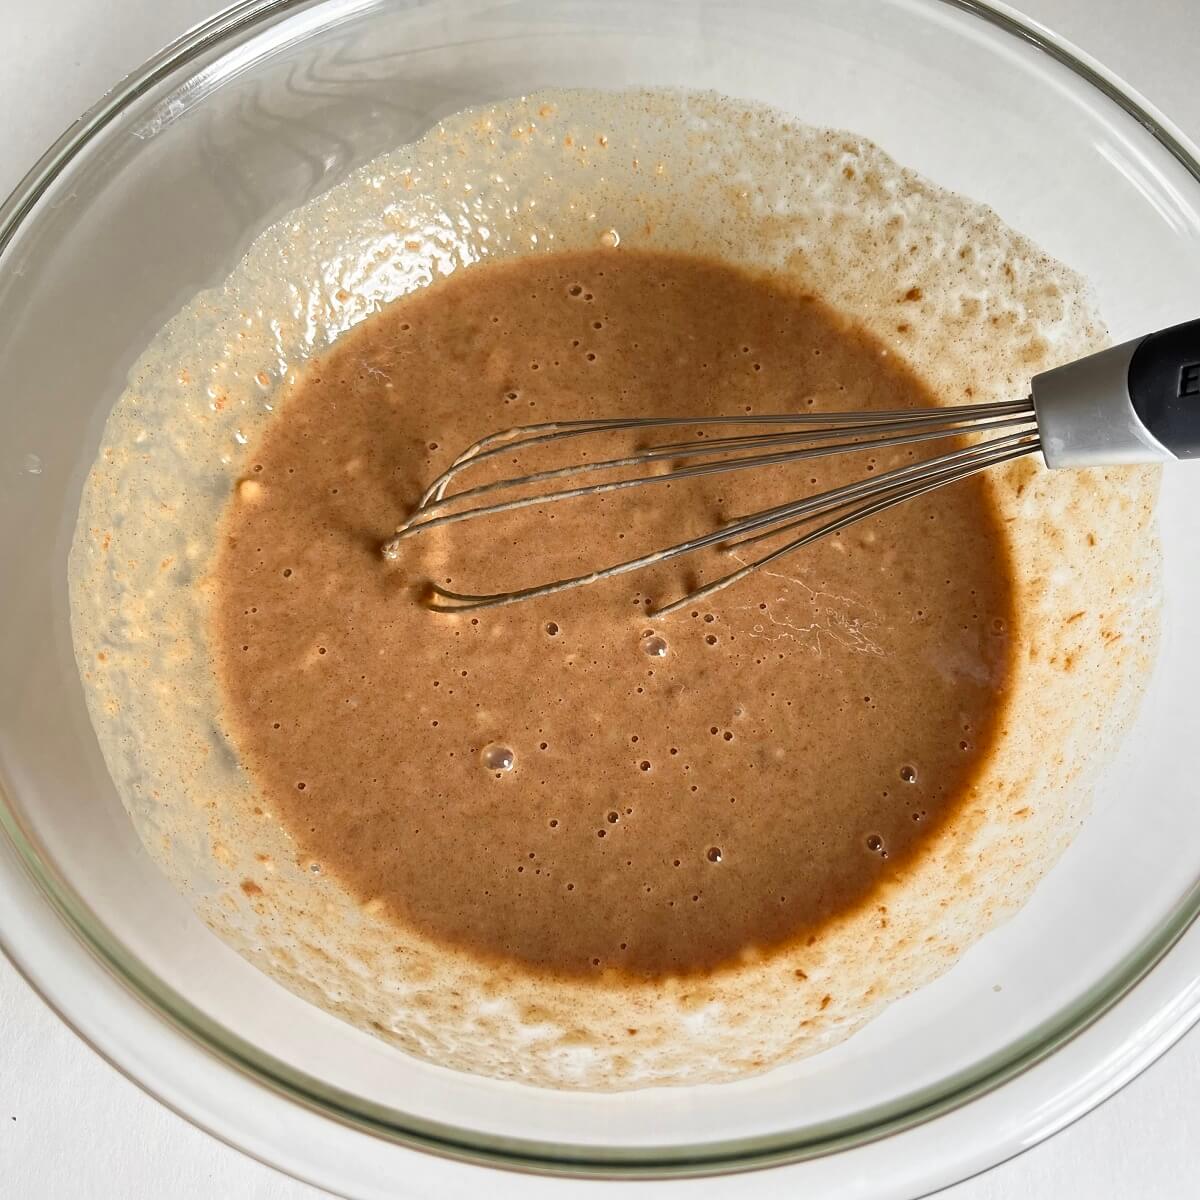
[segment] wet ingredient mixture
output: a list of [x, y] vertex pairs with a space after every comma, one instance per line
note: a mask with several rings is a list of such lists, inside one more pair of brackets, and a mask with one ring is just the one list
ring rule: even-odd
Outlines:
[[[641, 979], [712, 970], [806, 937], [907, 867], [932, 829], [954, 812], [990, 751], [1003, 705], [1012, 612], [1006, 548], [985, 482], [971, 479], [818, 542], [689, 611], [652, 623], [646, 609], [730, 568], [729, 559], [678, 563], [526, 604], [447, 617], [420, 603], [431, 577], [460, 590], [497, 590], [572, 574], [711, 529], [718, 521], [912, 461], [908, 447], [666, 485], [461, 525], [407, 542], [399, 562], [384, 562], [379, 549], [428, 484], [469, 443], [497, 429], [549, 419], [917, 407], [938, 402], [900, 360], [815, 297], [774, 279], [693, 255], [609, 248], [515, 259], [461, 271], [370, 316], [309, 367], [263, 434], [228, 507], [215, 568], [211, 639], [222, 690], [227, 736], [311, 871], [332, 874], [374, 913], [476, 957], [568, 977], [618, 971]], [[509, 473], [547, 465], [527, 454]]]

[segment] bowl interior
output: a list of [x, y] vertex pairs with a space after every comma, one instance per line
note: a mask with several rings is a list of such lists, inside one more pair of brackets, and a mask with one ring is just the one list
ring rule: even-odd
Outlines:
[[1187, 618], [1200, 592], [1200, 479], [1168, 471], [1160, 509], [1165, 558], [1165, 634], [1158, 667], [1138, 724], [1100, 788], [1093, 817], [1024, 912], [973, 949], [943, 979], [893, 1007], [847, 1043], [815, 1058], [740, 1083], [620, 1095], [560, 1094], [452, 1073], [405, 1056], [286, 993], [208, 933], [144, 854], [107, 775], [84, 706], [68, 630], [65, 565], [81, 489], [106, 417], [138, 352], [190, 296], [222, 279], [262, 229], [383, 151], [419, 136], [445, 114], [549, 86], [706, 88], [775, 105], [806, 121], [860, 132], [933, 181], [991, 204], [1008, 223], [1090, 278], [1115, 339], [1195, 316], [1200, 262], [1200, 185], [1196, 165], [1082, 73], [972, 6], [929, 0], [742, 0], [737, 4], [489, 2], [413, 5], [382, 0], [298, 3], [230, 27], [120, 96], [42, 190], [0, 246], [0, 553], [5, 583], [0, 623], [0, 797], [5, 825], [49, 893], [85, 936], [153, 1004], [242, 1065], [329, 1111], [399, 1138], [443, 1137], [461, 1151], [613, 1165], [748, 1161], [765, 1152], [817, 1153], [950, 1104], [1027, 1062], [1129, 985], [1192, 918], [1200, 866], [1200, 819], [1180, 742], [1195, 729], [1188, 708], [1200, 652]]

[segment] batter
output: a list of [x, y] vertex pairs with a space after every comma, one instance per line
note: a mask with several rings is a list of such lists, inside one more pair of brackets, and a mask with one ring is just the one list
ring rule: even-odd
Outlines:
[[[146, 348], [105, 426], [83, 494], [70, 563], [73, 642], [99, 747], [143, 845], [212, 931], [283, 986], [398, 1050], [444, 1067], [550, 1088], [619, 1089], [737, 1079], [837, 1044], [892, 1001], [931, 981], [1026, 899], [1081, 825], [1094, 781], [1133, 715], [1155, 646], [1158, 575], [1153, 470], [1048, 471], [1029, 457], [870, 520], [661, 622], [645, 614], [732, 566], [716, 552], [534, 604], [445, 617], [419, 603], [432, 579], [461, 592], [503, 590], [627, 558], [743, 512], [912, 461], [880, 452], [558, 505], [409, 538], [394, 563], [379, 551], [429, 481], [478, 435], [545, 418], [980, 403], [1026, 395], [1031, 375], [1102, 347], [1107, 336], [1085, 281], [973, 200], [941, 190], [853, 133], [806, 127], [780, 111], [707, 93], [549, 91], [459, 114], [362, 168], [259, 235], [224, 282], [192, 299]], [[510, 474], [547, 464], [519, 453]], [[594, 439], [590, 454], [630, 447]]]
[[971, 480], [823, 541], [688, 612], [649, 627], [643, 605], [687, 591], [696, 566], [690, 562], [475, 616], [431, 614], [419, 600], [426, 579], [511, 587], [556, 577], [709, 530], [719, 521], [912, 461], [913, 449], [854, 454], [630, 492], [462, 526], [408, 544], [398, 568], [386, 569], [377, 549], [434, 476], [476, 438], [516, 423], [585, 417], [908, 408], [937, 402], [901, 362], [810, 294], [708, 259], [647, 251], [601, 249], [490, 264], [427, 289], [363, 323], [307, 371], [257, 445], [233, 496], [217, 566], [213, 634], [235, 747], [306, 856], [393, 918], [434, 938], [546, 971], [590, 975], [612, 968], [647, 977], [711, 969], [801, 935], [866, 897], [887, 863], [895, 871], [954, 807], [990, 746], [1005, 679], [1011, 604], [1003, 539], [983, 483]]

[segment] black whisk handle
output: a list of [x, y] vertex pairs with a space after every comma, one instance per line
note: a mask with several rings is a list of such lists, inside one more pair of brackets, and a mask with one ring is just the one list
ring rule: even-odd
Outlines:
[[1128, 373], [1129, 393], [1135, 412], [1152, 435], [1177, 457], [1187, 459], [1200, 457], [1200, 320], [1193, 320], [1147, 336], [1141, 340], [1130, 361]]

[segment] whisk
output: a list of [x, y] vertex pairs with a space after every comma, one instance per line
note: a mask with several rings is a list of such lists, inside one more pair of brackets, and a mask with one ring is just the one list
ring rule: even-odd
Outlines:
[[[741, 516], [699, 536], [576, 576], [491, 594], [460, 593], [433, 584], [429, 606], [436, 611], [457, 612], [505, 605], [591, 584], [713, 547], [734, 551], [784, 536], [784, 543], [646, 615], [662, 618], [742, 579], [809, 544], [899, 504], [1020, 457], [1040, 452], [1048, 468], [1120, 465], [1200, 457], [1200, 319], [1145, 336], [1035, 376], [1027, 399], [975, 405], [883, 411], [656, 418], [602, 418], [533, 424], [496, 432], [470, 445], [431, 483], [415, 509], [383, 547], [385, 557], [398, 558], [402, 542], [434, 529], [525, 508], [706, 475], [763, 468], [849, 452], [896, 447], [972, 435], [970, 445], [875, 476]], [[464, 476], [503, 455], [602, 434], [669, 432], [699, 426], [719, 426], [727, 435], [670, 441], [619, 457], [571, 463], [463, 488]], [[745, 432], [753, 426], [770, 426], [767, 432]]]

